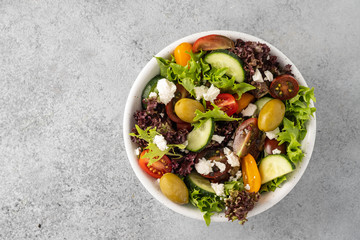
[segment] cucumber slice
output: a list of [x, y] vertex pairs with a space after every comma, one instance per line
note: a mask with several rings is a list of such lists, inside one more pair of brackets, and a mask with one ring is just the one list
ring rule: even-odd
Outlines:
[[226, 72], [226, 75], [230, 77], [235, 77], [236, 82], [243, 82], [245, 79], [245, 72], [242, 65], [242, 60], [237, 56], [233, 53], [227, 50], [216, 50], [211, 52], [205, 56], [204, 60], [208, 63], [213, 67], [218, 68], [228, 68]]
[[200, 190], [201, 193], [206, 195], [209, 194], [215, 194], [215, 192], [211, 185], [210, 181], [199, 174], [196, 172], [194, 171], [185, 177], [185, 182], [189, 188], [190, 189], [196, 189]]
[[261, 177], [261, 184], [263, 184], [272, 180], [279, 177], [291, 172], [295, 169], [295, 165], [284, 155], [280, 154], [276, 154], [274, 155], [269, 155], [261, 160], [259, 167], [259, 169]]
[[[148, 82], [143, 91], [142, 94], [141, 100], [148, 98], [150, 93], [153, 92], [154, 92], [158, 93], [157, 89], [156, 89], [158, 81], [163, 78], [162, 76], [158, 75], [157, 75]], [[142, 105], [145, 110], [146, 108], [146, 104], [143, 103], [143, 101], [142, 101]]]
[[205, 148], [208, 143], [210, 142], [213, 135], [215, 126], [214, 121], [211, 117], [202, 125], [198, 128], [193, 130], [188, 134], [187, 138], [188, 144], [186, 148], [190, 151], [194, 152], [198, 152]]
[[263, 108], [266, 103], [273, 99], [274, 98], [267, 97], [263, 97], [261, 98], [255, 102], [256, 107], [257, 105], [257, 109], [255, 113], [255, 114], [259, 114], [260, 110]]

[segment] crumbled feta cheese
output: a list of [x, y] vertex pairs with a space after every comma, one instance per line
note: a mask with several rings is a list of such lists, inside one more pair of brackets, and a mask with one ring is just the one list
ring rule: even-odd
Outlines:
[[167, 79], [163, 78], [164, 79], [160, 79], [157, 84], [157, 89], [159, 93], [160, 101], [161, 102], [165, 104], [169, 103], [174, 96], [174, 94], [176, 91], [176, 85], [173, 83], [168, 81]]
[[231, 146], [229, 147], [233, 146], [233, 142], [234, 141], [230, 140], [227, 145], [227, 146]]
[[245, 109], [241, 111], [241, 114], [245, 117], [249, 117], [253, 115], [254, 115], [255, 111], [257, 110], [257, 106], [254, 104], [250, 103]]
[[220, 89], [216, 88], [213, 84], [211, 86], [205, 94], [203, 94], [204, 99], [207, 101], [213, 102], [220, 93]]
[[213, 171], [212, 167], [214, 166], [214, 163], [211, 161], [206, 160], [205, 158], [201, 158], [197, 164], [195, 164], [195, 168], [198, 173], [200, 174], [207, 175]]
[[229, 148], [225, 147], [224, 150], [224, 152], [227, 158], [227, 162], [229, 163], [231, 167], [235, 167], [240, 166], [240, 162], [238, 158]]
[[264, 80], [267, 80], [271, 82], [273, 81], [273, 75], [270, 71], [266, 70], [264, 73], [266, 77], [265, 78]]
[[211, 183], [211, 187], [212, 187], [216, 194], [216, 195], [221, 196], [225, 196], [224, 191], [224, 184], [215, 183]]
[[250, 188], [249, 184], [246, 184], [244, 188], [246, 189], [244, 190], [248, 190], [249, 192]]
[[226, 165], [224, 163], [216, 161], [214, 161], [215, 166], [217, 166], [219, 168], [220, 172], [224, 172], [226, 168]]
[[160, 113], [161, 118], [165, 117], [164, 116], [164, 113]]
[[157, 97], [157, 93], [155, 92], [151, 92], [149, 95], [149, 99], [156, 99]]
[[183, 145], [187, 146], [188, 144], [188, 140], [187, 140], [181, 144], [183, 144]]
[[160, 183], [160, 178], [159, 179], [158, 177], [157, 182]]
[[253, 81], [258, 82], [264, 82], [261, 72], [260, 73], [259, 69], [256, 69], [256, 70], [253, 76], [252, 77]]
[[194, 87], [194, 91], [196, 96], [196, 100], [200, 100], [203, 96], [203, 95], [207, 93], [208, 89], [206, 86], [201, 86], [199, 87]]
[[232, 181], [236, 181], [241, 178], [242, 174], [243, 173], [239, 170], [235, 175], [236, 176], [230, 176], [229, 181], [231, 182]]
[[157, 145], [157, 146], [161, 151], [165, 151], [168, 147], [167, 145], [167, 141], [165, 139], [162, 135], [156, 135], [154, 138], [153, 143]]
[[277, 149], [272, 150], [272, 154], [281, 154], [281, 151], [280, 150], [276, 148]]
[[270, 140], [273, 139], [277, 138], [278, 134], [280, 131], [278, 127], [276, 128], [275, 129], [271, 131], [265, 132], [266, 135]]
[[135, 155], [138, 155], [136, 156], [140, 155], [141, 148], [139, 147], [135, 149]]
[[213, 140], [219, 143], [223, 143], [221, 142], [226, 138], [223, 136], [215, 135], [215, 133], [212, 137], [212, 141]]

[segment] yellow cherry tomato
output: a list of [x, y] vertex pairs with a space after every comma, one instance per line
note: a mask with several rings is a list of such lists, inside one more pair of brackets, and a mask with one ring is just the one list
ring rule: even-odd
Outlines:
[[273, 130], [280, 125], [284, 117], [285, 113], [285, 106], [283, 102], [281, 100], [277, 99], [273, 99], [266, 103], [259, 113], [258, 121], [258, 125], [259, 129], [265, 132], [271, 131]]
[[189, 54], [192, 50], [192, 46], [190, 43], [184, 42], [177, 46], [174, 51], [174, 55], [176, 63], [182, 66], [186, 66], [188, 62], [190, 59], [190, 55], [187, 53], [185, 52], [189, 52]]
[[254, 158], [251, 154], [247, 154], [246, 156], [241, 159], [241, 164], [243, 179], [245, 188], [247, 185], [251, 188], [250, 189], [246, 189], [247, 192], [258, 192], [261, 186], [261, 178], [260, 173], [258, 169], [257, 164]]

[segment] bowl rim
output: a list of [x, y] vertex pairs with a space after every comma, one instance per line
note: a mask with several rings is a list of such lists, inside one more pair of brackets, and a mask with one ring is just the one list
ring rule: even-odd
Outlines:
[[[140, 72], [137, 77], [131, 88], [126, 102], [123, 119], [123, 136], [126, 153], [131, 166], [137, 177], [148, 192], [156, 199], [164, 205], [174, 211], [188, 217], [195, 219], [203, 219], [203, 214], [199, 210], [190, 204], [184, 205], [179, 205], [169, 200], [162, 194], [158, 185], [158, 181], [149, 176], [141, 169], [137, 163], [137, 158], [135, 154], [136, 145], [130, 141], [129, 133], [134, 124], [133, 115], [136, 109], [140, 109], [140, 96], [142, 92], [144, 84], [148, 82], [154, 76], [160, 72], [155, 58], [153, 57]], [[314, 148], [316, 133], [316, 113], [307, 123], [307, 134], [305, 138], [302, 142], [302, 148], [305, 154], [302, 160], [298, 165], [295, 171], [290, 174], [288, 180], [283, 184], [281, 188], [277, 188], [275, 192], [263, 193], [259, 201], [255, 206], [255, 208], [248, 213], [248, 218], [264, 212], [282, 200], [295, 186], [299, 181], [308, 165]], [[200, 37], [212, 34], [217, 34], [226, 36], [234, 40], [240, 38], [246, 41], [252, 41], [264, 43], [270, 48], [270, 53], [276, 56], [281, 66], [289, 63], [292, 67], [292, 72], [300, 84], [307, 87], [307, 84], [300, 72], [290, 59], [273, 45], [262, 39], [242, 32], [225, 30], [212, 30], [192, 34], [175, 41], [164, 48], [160, 52], [155, 55], [164, 58], [169, 57], [172, 53], [176, 46], [183, 42], [188, 42], [192, 43]], [[211, 218], [211, 222], [224, 222], [228, 221], [223, 212], [214, 214]], [[314, 106], [313, 102], [309, 106]]]

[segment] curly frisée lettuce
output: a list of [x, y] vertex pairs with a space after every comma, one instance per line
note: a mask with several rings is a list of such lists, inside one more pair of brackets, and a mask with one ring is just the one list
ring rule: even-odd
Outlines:
[[293, 98], [286, 101], [285, 104], [286, 107], [285, 116], [283, 120], [283, 126], [282, 130], [278, 135], [277, 141], [280, 141], [280, 145], [286, 142], [287, 144], [287, 154], [290, 160], [295, 164], [301, 161], [304, 155], [301, 149], [301, 140], [303, 140], [307, 132], [306, 127], [306, 123], [311, 117], [316, 110], [316, 108], [310, 106], [310, 101], [312, 100], [316, 102], [314, 95], [314, 89], [309, 89], [308, 87], [300, 86], [298, 94]]
[[200, 209], [201, 212], [205, 212], [203, 216], [207, 226], [209, 226], [211, 221], [211, 217], [214, 213], [215, 212], [222, 212], [224, 208], [224, 203], [218, 195], [212, 194], [206, 195], [202, 193], [199, 189], [193, 188], [195, 189], [190, 189], [189, 194], [189, 201], [195, 206]]
[[145, 130], [143, 130], [137, 125], [135, 125], [136, 131], [137, 129], [138, 134], [132, 133], [129, 135], [147, 141], [148, 143], [147, 147], [144, 148], [150, 150], [143, 155], [144, 158], [149, 158], [149, 162], [148, 164], [149, 166], [153, 164], [155, 162], [161, 159], [164, 155], [168, 155], [179, 158], [183, 156], [174, 152], [174, 150], [176, 147], [180, 149], [185, 149], [186, 146], [183, 144], [168, 144], [166, 149], [164, 150], [159, 149], [159, 148], [153, 141], [156, 135], [162, 135], [156, 131], [156, 128], [149, 127]]

